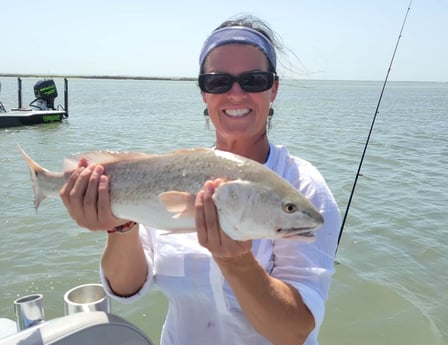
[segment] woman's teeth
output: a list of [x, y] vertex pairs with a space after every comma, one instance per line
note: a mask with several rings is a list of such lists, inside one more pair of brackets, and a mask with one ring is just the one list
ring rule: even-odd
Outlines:
[[240, 117], [248, 113], [250, 110], [246, 108], [242, 109], [228, 109], [224, 111], [226, 114], [226, 115], [234, 117]]

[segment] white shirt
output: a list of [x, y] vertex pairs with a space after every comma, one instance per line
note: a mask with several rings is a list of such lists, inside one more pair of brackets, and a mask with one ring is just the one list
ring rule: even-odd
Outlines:
[[[152, 286], [156, 286], [169, 298], [169, 306], [161, 337], [161, 345], [258, 345], [271, 344], [267, 339], [255, 331], [244, 315], [231, 289], [224, 279], [210, 252], [198, 243], [196, 233], [160, 236], [160, 231], [140, 225], [139, 232], [146, 254], [149, 270], [147, 279], [143, 287], [136, 295], [125, 298], [114, 295], [109, 286], [101, 269], [100, 273], [102, 282], [108, 294], [121, 302], [130, 303], [141, 297]], [[287, 282], [298, 289], [305, 303], [314, 316], [316, 327], [304, 344], [309, 345], [318, 345], [317, 336], [324, 317], [325, 304], [328, 294], [331, 276], [334, 272], [334, 259], [340, 227], [340, 214], [335, 201], [323, 178], [316, 168], [306, 161], [290, 155], [285, 147], [271, 144], [269, 157], [265, 165], [289, 181], [316, 206], [324, 218], [324, 224], [316, 233], [316, 241], [309, 243], [298, 240], [252, 240], [252, 251], [259, 262], [271, 276]]]

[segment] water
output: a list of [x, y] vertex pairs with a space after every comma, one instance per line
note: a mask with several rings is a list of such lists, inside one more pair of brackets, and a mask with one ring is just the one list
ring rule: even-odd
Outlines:
[[[338, 262], [320, 338], [321, 345], [340, 344], [404, 344], [409, 345], [448, 344], [448, 273], [448, 243], [445, 239], [448, 222], [448, 139], [448, 83], [411, 83], [391, 82], [386, 89], [358, 183], [337, 257]], [[14, 318], [12, 300], [31, 293], [43, 293], [46, 317], [50, 319], [63, 315], [63, 294], [74, 286], [98, 281], [99, 260], [104, 244], [105, 233], [89, 233], [79, 227], [69, 218], [59, 199], [46, 199], [36, 215], [32, 203], [33, 198], [27, 168], [16, 147], [19, 143], [41, 166], [59, 171], [63, 157], [71, 153], [97, 149], [130, 150], [162, 152], [185, 147], [212, 146], [214, 138], [213, 130], [205, 131], [202, 113], [204, 106], [195, 82], [175, 81], [89, 80], [69, 79], [70, 118], [63, 123], [0, 130], [0, 226], [1, 230], [0, 267], [0, 317]], [[270, 137], [273, 142], [286, 144], [291, 152], [311, 161], [320, 169], [334, 193], [342, 211], [345, 209], [382, 85], [377, 82], [283, 81], [277, 101]], [[157, 342], [167, 303], [159, 292], [154, 291], [140, 303], [125, 305], [112, 302], [113, 312], [133, 322]], [[2, 78], [2, 101], [9, 108], [16, 106], [16, 78]], [[36, 79], [23, 79], [24, 103], [32, 100], [32, 88]], [[62, 103], [62, 80], [56, 79], [57, 85]]]

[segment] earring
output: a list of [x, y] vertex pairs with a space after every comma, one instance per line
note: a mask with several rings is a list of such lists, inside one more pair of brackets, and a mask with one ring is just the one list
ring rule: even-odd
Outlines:
[[205, 129], [208, 130], [210, 129], [210, 119], [209, 117], [208, 108], [205, 108], [203, 112], [203, 114], [205, 118]]
[[271, 121], [274, 114], [274, 109], [271, 107], [270, 107], [268, 115], [268, 122], [267, 127], [269, 131], [272, 128]]

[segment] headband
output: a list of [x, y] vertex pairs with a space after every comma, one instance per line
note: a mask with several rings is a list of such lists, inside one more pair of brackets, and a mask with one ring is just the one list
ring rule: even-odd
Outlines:
[[202, 69], [202, 67], [206, 58], [211, 51], [216, 48], [223, 45], [235, 43], [246, 44], [254, 46], [258, 48], [263, 52], [274, 69], [275, 72], [276, 68], [276, 55], [275, 50], [271, 42], [261, 33], [251, 28], [240, 26], [233, 26], [231, 27], [225, 27], [212, 32], [205, 42], [202, 48], [199, 59], [200, 68]]

